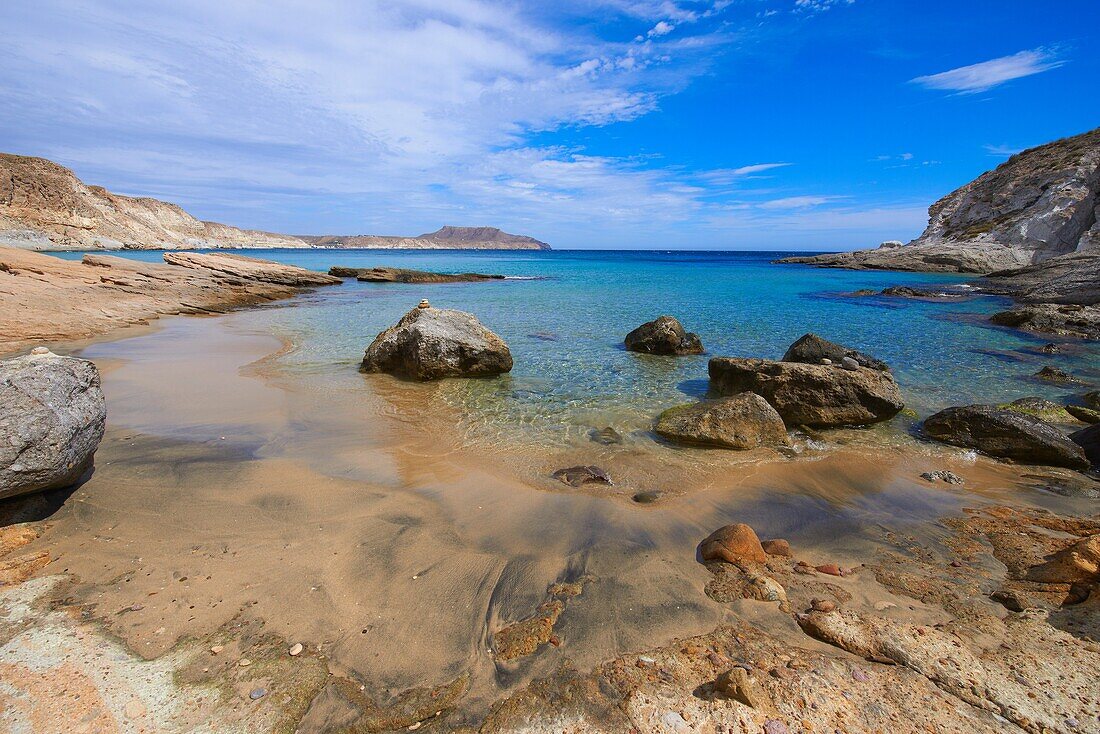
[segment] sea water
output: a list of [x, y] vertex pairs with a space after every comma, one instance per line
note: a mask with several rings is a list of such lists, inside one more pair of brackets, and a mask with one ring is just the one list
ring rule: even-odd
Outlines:
[[[889, 362], [910, 408], [921, 417], [949, 405], [1006, 402], [1032, 394], [1061, 402], [1085, 388], [1051, 385], [1030, 377], [1044, 364], [1054, 364], [1093, 383], [1100, 383], [1100, 347], [1070, 339], [1041, 338], [990, 326], [984, 318], [1008, 305], [1007, 299], [989, 296], [938, 302], [845, 294], [895, 285], [962, 284], [967, 278], [953, 275], [841, 270], [774, 264], [781, 252], [592, 251], [454, 251], [286, 250], [248, 251], [249, 255], [322, 271], [332, 266], [365, 267], [384, 265], [441, 272], [477, 272], [505, 275], [502, 281], [427, 285], [362, 283], [352, 280], [248, 313], [241, 321], [250, 329], [284, 338], [293, 346], [274, 362], [288, 377], [322, 385], [327, 376], [354, 374], [365, 348], [376, 335], [426, 298], [436, 307], [469, 310], [507, 342], [515, 359], [512, 373], [494, 379], [453, 380], [437, 395], [452, 404], [471, 435], [510, 435], [541, 443], [560, 444], [582, 440], [589, 429], [612, 425], [619, 433], [645, 432], [662, 409], [706, 396], [708, 358], [715, 355], [779, 359], [792, 342], [808, 331]], [[672, 358], [633, 354], [623, 348], [623, 338], [632, 328], [663, 314], [673, 315], [702, 338], [707, 354]], [[1048, 341], [1071, 345], [1063, 354], [1044, 355], [1036, 349]], [[116, 254], [140, 260], [160, 261], [162, 252], [129, 251]], [[61, 253], [61, 257], [78, 258], [82, 253]]]

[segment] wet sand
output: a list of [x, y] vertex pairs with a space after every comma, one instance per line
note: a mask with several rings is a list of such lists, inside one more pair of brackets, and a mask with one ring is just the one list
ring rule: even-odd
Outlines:
[[[69, 574], [73, 580], [54, 593], [148, 660], [247, 622], [323, 657], [329, 673], [357, 682], [375, 702], [392, 701], [407, 689], [445, 685], [468, 676], [453, 722], [479, 722], [493, 702], [569, 662], [581, 669], [743, 619], [804, 647], [827, 647], [806, 637], [789, 617], [777, 617], [755, 602], [719, 603], [703, 592], [712, 575], [696, 558], [696, 546], [711, 530], [730, 522], [747, 522], [763, 537], [784, 537], [814, 562], [858, 567], [889, 546], [888, 535], [899, 534], [936, 548], [948, 532], [941, 519], [959, 516], [964, 508], [1006, 501], [1087, 515], [1095, 501], [1040, 491], [1052, 482], [1084, 483], [1069, 473], [1032, 472], [899, 437], [885, 444], [857, 432], [833, 433], [830, 446], [790, 458], [773, 454], [580, 445], [539, 455], [529, 446], [480, 445], [458, 431], [453, 405], [434, 394], [447, 385], [413, 385], [355, 371], [315, 384], [279, 371], [277, 354], [293, 346], [245, 331], [237, 318], [169, 319], [158, 330], [128, 340], [88, 345], [82, 353], [102, 366], [110, 427], [97, 455], [95, 474], [52, 515], [34, 547], [48, 548], [54, 560], [41, 574]], [[558, 645], [544, 645], [533, 655], [505, 662], [491, 654], [492, 634], [533, 614], [555, 582], [584, 582], [581, 594], [568, 598], [553, 630]], [[866, 604], [892, 599], [913, 621], [939, 622], [943, 611], [896, 595], [870, 579], [837, 581]], [[573, 489], [547, 478], [554, 468], [588, 462], [605, 465], [617, 480], [614, 487]], [[945, 467], [967, 477], [965, 487], [926, 483], [918, 474]], [[656, 505], [636, 505], [630, 496], [654, 488], [667, 493]]]

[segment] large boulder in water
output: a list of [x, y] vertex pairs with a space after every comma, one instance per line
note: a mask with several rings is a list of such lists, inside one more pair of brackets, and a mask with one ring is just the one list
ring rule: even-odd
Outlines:
[[629, 333], [625, 339], [625, 347], [630, 351], [659, 355], [683, 355], [702, 354], [704, 350], [698, 334], [687, 332], [676, 318], [666, 315], [641, 325]]
[[424, 381], [450, 377], [480, 377], [497, 375], [511, 370], [513, 362], [508, 346], [499, 336], [483, 326], [475, 316], [462, 311], [432, 308], [424, 303], [403, 316], [397, 324], [379, 334], [366, 351], [361, 369], [366, 372], [384, 372], [407, 378]]
[[1087, 469], [1089, 465], [1084, 450], [1057, 428], [1036, 417], [987, 405], [973, 405], [946, 409], [926, 419], [923, 428], [925, 435], [945, 443], [978, 450], [988, 455], [1025, 463], [1067, 467], [1074, 469]]
[[42, 347], [30, 354], [0, 362], [0, 499], [30, 493], [68, 487], [79, 481], [92, 466], [94, 454], [104, 433], [106, 410], [98, 370], [91, 361], [54, 355]]
[[758, 359], [716, 357], [709, 361], [710, 390], [721, 395], [751, 392], [761, 396], [773, 406], [788, 426], [828, 427], [868, 424], [888, 420], [898, 413], [904, 405], [897, 383], [889, 372], [857, 366], [852, 370], [836, 365], [816, 365]]
[[824, 358], [838, 364], [842, 363], [845, 357], [853, 359], [861, 366], [876, 370], [885, 371], [889, 369], [888, 365], [884, 362], [861, 352], [854, 350], [824, 339], [812, 333], [807, 333], [794, 342], [782, 357], [782, 361], [789, 362], [811, 364], [821, 364]]
[[734, 449], [749, 449], [761, 446], [786, 445], [788, 441], [785, 424], [779, 414], [764, 398], [752, 393], [742, 393], [737, 395], [675, 407], [665, 411], [658, 417], [654, 429], [656, 433], [673, 441], [717, 446]]

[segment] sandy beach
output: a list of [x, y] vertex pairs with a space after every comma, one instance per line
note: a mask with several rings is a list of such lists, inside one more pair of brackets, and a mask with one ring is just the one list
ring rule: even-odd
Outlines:
[[[296, 347], [252, 332], [232, 315], [213, 319], [171, 318], [148, 334], [83, 346], [78, 353], [99, 363], [112, 418], [91, 478], [32, 528], [39, 536], [19, 552], [48, 552], [50, 562], [33, 572], [41, 581], [5, 592], [7, 675], [22, 694], [8, 698], [8, 722], [55, 720], [69, 695], [26, 696], [49, 680], [86, 691], [80, 703], [129, 731], [128, 697], [142, 701], [145, 731], [271, 725], [286, 731], [386, 731], [426, 721], [434, 728], [495, 727], [522, 713], [533, 731], [551, 730], [536, 692], [567, 669], [581, 671], [735, 625], [752, 625], [771, 650], [800, 649], [838, 662], [852, 657], [803, 633], [795, 619], [772, 604], [714, 592], [715, 572], [697, 559], [699, 539], [728, 522], [746, 522], [763, 538], [786, 537], [800, 560], [856, 569], [846, 578], [779, 576], [789, 596], [828, 596], [865, 613], [886, 608], [893, 623], [935, 625], [950, 622], [962, 613], [935, 593], [883, 573], [893, 564], [912, 574], [957, 562], [955, 522], [981, 507], [1088, 517], [1095, 503], [1094, 482], [1069, 471], [1019, 468], [905, 437], [882, 443], [852, 430], [794, 459], [763, 451], [729, 464], [726, 452], [600, 446], [533, 457], [530, 447], [479, 446], [453, 427], [458, 420], [435, 384], [419, 385], [349, 372], [344, 385], [319, 389], [280, 370], [278, 358]], [[605, 464], [617, 477], [615, 486], [574, 489], [547, 478], [548, 468], [589, 461]], [[43, 624], [62, 625], [86, 643], [118, 649], [106, 673], [97, 673], [68, 637], [26, 639]], [[538, 616], [547, 602], [561, 601], [550, 625], [520, 629], [519, 639], [533, 639], [531, 654], [505, 655], [496, 633]], [[151, 706], [147, 670], [168, 669], [173, 701], [206, 700], [193, 710]], [[983, 547], [965, 556], [965, 572], [993, 584], [1004, 568]], [[962, 487], [927, 483], [920, 472], [947, 468], [967, 477]], [[58, 664], [19, 663], [13, 652], [31, 646], [61, 657]], [[655, 504], [637, 505], [632, 494], [652, 486], [676, 487]], [[33, 588], [43, 592], [20, 623], [10, 611]], [[995, 602], [975, 600], [990, 625], [1005, 613]], [[677, 690], [682, 673], [666, 673], [659, 685]], [[562, 728], [583, 732], [593, 725], [582, 718]], [[284, 652], [298, 642], [305, 650], [293, 659]], [[47, 514], [32, 501], [21, 512]]]

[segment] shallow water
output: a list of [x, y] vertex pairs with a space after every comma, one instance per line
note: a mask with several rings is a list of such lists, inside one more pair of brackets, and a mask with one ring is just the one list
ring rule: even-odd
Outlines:
[[[708, 356], [721, 355], [779, 358], [792, 341], [809, 331], [872, 354], [892, 365], [910, 408], [923, 416], [948, 405], [981, 402], [1001, 403], [1030, 394], [1061, 400], [1076, 390], [1042, 383], [1028, 377], [1045, 364], [1054, 364], [1100, 383], [1100, 350], [1079, 343], [1072, 354], [1051, 356], [1028, 352], [1047, 340], [982, 325], [982, 317], [1005, 307], [1005, 299], [990, 297], [947, 303], [838, 295], [855, 290], [905, 284], [961, 283], [965, 278], [948, 275], [830, 270], [770, 263], [785, 252], [603, 252], [319, 251], [271, 250], [251, 254], [322, 271], [333, 265], [358, 266], [388, 265], [444, 272], [474, 271], [507, 275], [509, 280], [467, 284], [413, 285], [347, 282], [297, 299], [294, 308], [263, 308], [238, 318], [243, 327], [291, 341], [295, 347], [273, 362], [288, 374], [312, 381], [316, 389], [348, 390], [350, 377], [370, 340], [425, 297], [436, 306], [471, 311], [508, 342], [516, 362], [511, 374], [492, 380], [447, 381], [432, 394], [456, 409], [460, 428], [477, 442], [566, 446], [580, 444], [592, 427], [612, 426], [644, 445], [653, 416], [664, 408], [705, 395]], [[709, 354], [675, 359], [638, 355], [624, 351], [621, 338], [636, 326], [661, 314], [673, 314], [701, 337]], [[160, 252], [126, 252], [122, 256], [158, 261]]]

